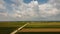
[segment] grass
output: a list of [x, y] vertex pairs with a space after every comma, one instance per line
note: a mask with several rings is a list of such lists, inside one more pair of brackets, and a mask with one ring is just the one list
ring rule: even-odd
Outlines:
[[29, 24], [24, 28], [60, 28], [60, 22], [56, 22], [52, 21], [54, 22], [44, 21], [38, 21], [34, 22], [33, 20], [33, 22], [29, 21], [14, 21], [16, 22], [12, 21], [11, 22], [7, 21], [9, 22], [5, 21], [6, 22], [0, 22], [0, 34], [8, 34], [20, 27], [26, 23], [31, 23]]
[[17, 27], [0, 27], [0, 34], [9, 34], [13, 31], [17, 29]]
[[36, 22], [32, 21], [34, 22], [28, 21], [15, 21], [17, 22], [11, 21], [13, 22], [0, 22], [0, 27], [20, 27], [26, 23], [31, 23], [27, 26], [25, 27], [60, 27], [60, 22], [53, 22], [55, 21], [51, 22], [45, 22], [47, 21], [43, 22], [39, 22], [39, 21]]

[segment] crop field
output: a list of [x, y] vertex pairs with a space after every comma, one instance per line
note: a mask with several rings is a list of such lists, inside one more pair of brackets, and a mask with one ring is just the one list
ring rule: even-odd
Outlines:
[[[0, 34], [4, 34], [8, 34], [20, 27], [27, 23], [30, 23], [21, 30], [18, 32], [46, 32], [44, 31], [48, 32], [50, 29], [50, 33], [52, 31], [53, 32], [57, 32], [55, 31], [59, 32], [60, 30], [60, 22], [56, 21], [58, 22], [53, 21], [49, 22], [51, 21], [46, 22], [48, 21], [32, 21], [34, 22], [30, 21], [14, 21], [16, 22], [12, 21], [11, 22], [7, 21], [9, 22], [6, 21], [4, 22], [0, 22]], [[3, 33], [3, 32], [4, 32], [5, 33]]]
[[0, 22], [0, 27], [20, 27], [26, 23], [29, 23], [27, 27], [26, 25], [27, 28], [32, 27], [32, 28], [37, 27], [44, 27], [42, 28], [47, 27], [58, 27], [59, 29], [60, 25], [60, 22], [31, 22], [27, 21], [29, 22], [25, 21], [26, 22], [22, 21], [20, 22]]

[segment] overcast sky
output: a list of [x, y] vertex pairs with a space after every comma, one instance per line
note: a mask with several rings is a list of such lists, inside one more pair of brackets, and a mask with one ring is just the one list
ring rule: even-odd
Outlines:
[[0, 21], [60, 21], [60, 0], [0, 0]]

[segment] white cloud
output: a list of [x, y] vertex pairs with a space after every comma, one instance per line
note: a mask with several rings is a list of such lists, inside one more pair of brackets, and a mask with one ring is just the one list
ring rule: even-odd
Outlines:
[[39, 9], [40, 9], [41, 16], [46, 16], [44, 17], [56, 15], [59, 13], [59, 10], [52, 5], [50, 4], [41, 4], [43, 5], [39, 5]]
[[4, 3], [6, 3], [2, 0], [0, 0], [0, 9], [5, 9]]
[[0, 15], [6, 16], [6, 18], [8, 14], [6, 13], [0, 13]]
[[[24, 3], [23, 0], [21, 1], [18, 0], [17, 2], [21, 4], [22, 5], [17, 6], [13, 4], [12, 6], [15, 6], [15, 7], [14, 7], [13, 7], [15, 12], [15, 17], [25, 18], [38, 17], [45, 17], [43, 18], [50, 16], [48, 17], [53, 16], [59, 14], [59, 10], [55, 7], [56, 3], [55, 0], [48, 0], [50, 1], [44, 4], [38, 4], [38, 2], [36, 1], [32, 1], [28, 4]], [[15, 9], [15, 8], [16, 7], [18, 8], [18, 10]], [[16, 2], [17, 1], [15, 1], [15, 2]], [[14, 13], [13, 14], [14, 16]], [[39, 13], [39, 14], [38, 15], [38, 13]]]
[[[50, 0], [46, 3], [44, 4], [40, 4], [36, 1], [31, 1], [31, 2], [27, 4], [22, 1], [24, 0], [10, 0], [16, 3], [15, 4], [13, 3], [9, 6], [12, 7], [11, 13], [1, 13], [0, 11], [0, 15], [9, 16], [9, 18], [11, 17], [14, 18], [18, 18], [25, 19], [29, 20], [26, 18], [30, 18], [30, 19], [34, 18], [38, 18], [39, 17], [40, 18], [41, 17], [45, 18], [58, 15], [60, 12], [60, 1], [58, 0]], [[4, 5], [5, 4], [3, 0], [0, 0], [0, 9], [7, 9], [4, 11], [8, 10]], [[10, 11], [6, 11], [8, 12]]]
[[[37, 1], [32, 1], [28, 4], [22, 2], [23, 4], [19, 6], [19, 10], [21, 10], [21, 11], [16, 11], [17, 15], [19, 15], [20, 12], [20, 15], [22, 15], [20, 18], [22, 17], [23, 18], [24, 17], [24, 18], [28, 18], [28, 17], [36, 17], [37, 16], [37, 17], [47, 17], [47, 16], [53, 16], [59, 14], [59, 10], [54, 5], [57, 5], [55, 3], [51, 4], [51, 2], [54, 2], [54, 0], [51, 0], [48, 3], [45, 3], [45, 4], [38, 4], [38, 2]], [[54, 5], [53, 5], [54, 4]], [[39, 13], [39, 14], [38, 14]]]
[[5, 12], [6, 10], [5, 11], [6, 7], [3, 5], [5, 4], [4, 0], [0, 0], [0, 15], [7, 16], [7, 12]]

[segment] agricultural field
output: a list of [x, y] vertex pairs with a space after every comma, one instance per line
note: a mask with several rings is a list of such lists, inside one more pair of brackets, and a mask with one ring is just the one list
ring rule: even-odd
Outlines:
[[[8, 34], [15, 30], [18, 28], [24, 25], [24, 24], [29, 23], [27, 26], [25, 26], [21, 31], [18, 32], [24, 32], [24, 31], [27, 32], [27, 31], [31, 30], [30, 32], [33, 32], [33, 29], [35, 32], [37, 31], [38, 32], [39, 29], [41, 31], [43, 32], [44, 29], [45, 31], [52, 30], [53, 31], [54, 28], [54, 31], [56, 32], [55, 30], [59, 30], [60, 31], [60, 22], [54, 22], [53, 20], [52, 22], [49, 21], [47, 22], [47, 21], [34, 21], [32, 22], [32, 21], [16, 21], [14, 22], [14, 21], [9, 22], [9, 21], [7, 22], [6, 20], [5, 22], [0, 22], [0, 34], [5, 34], [5, 33]], [[28, 30], [26, 31], [26, 30]], [[35, 31], [35, 30], [37, 30]], [[46, 30], [47, 29], [47, 30]], [[4, 33], [3, 32], [4, 32]]]
[[43, 22], [35, 21], [37, 22], [33, 21], [35, 22], [29, 21], [19, 21], [21, 22], [17, 21], [15, 22], [13, 21], [11, 22], [0, 22], [0, 27], [20, 27], [26, 23], [29, 23], [27, 27], [26, 25], [27, 28], [32, 27], [32, 28], [37, 27], [58, 27], [59, 29], [60, 25], [60, 22], [56, 22], [52, 21], [53, 22], [46, 22], [48, 21]]

